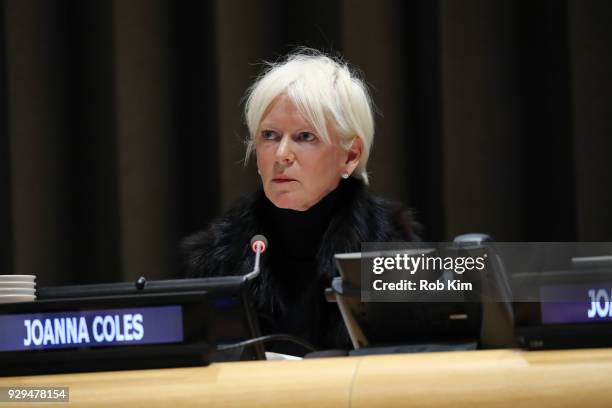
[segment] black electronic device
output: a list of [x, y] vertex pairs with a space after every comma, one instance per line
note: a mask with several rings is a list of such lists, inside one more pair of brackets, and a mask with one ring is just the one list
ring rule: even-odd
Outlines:
[[[434, 302], [421, 301], [401, 302], [363, 302], [361, 298], [361, 271], [364, 258], [373, 258], [381, 253], [352, 253], [350, 254], [336, 254], [335, 259], [340, 275], [332, 281], [332, 287], [348, 331], [355, 348], [372, 347], [395, 345], [433, 345], [427, 349], [435, 349], [434, 344], [445, 345], [455, 344], [459, 347], [473, 348], [478, 341], [481, 324], [481, 305], [463, 296], [456, 301]], [[412, 256], [431, 253], [434, 249], [418, 249], [410, 251]]]
[[208, 294], [203, 291], [192, 291], [178, 294], [128, 295], [35, 301], [0, 305], [0, 375], [14, 375], [149, 368], [201, 365], [209, 364], [211, 345], [209, 339], [208, 315], [210, 310]]
[[527, 349], [548, 349], [594, 347], [612, 347], [612, 270], [608, 267], [584, 268], [584, 264], [578, 264], [579, 268], [553, 271], [552, 270], [529, 273], [518, 273], [513, 276], [513, 285], [522, 288], [523, 299], [533, 299], [533, 301], [514, 302], [515, 330], [519, 344]]
[[[65, 347], [23, 351], [15, 350], [0, 351], [0, 368], [25, 359], [33, 364], [21, 364], [22, 369], [15, 368], [10, 373], [51, 372], [88, 371], [146, 367], [167, 367], [200, 364], [217, 361], [266, 359], [263, 344], [257, 343], [243, 347], [231, 347], [232, 344], [260, 336], [257, 317], [251, 306], [245, 279], [241, 276], [225, 277], [150, 281], [140, 278], [134, 283], [116, 283], [38, 288], [38, 301], [32, 302], [0, 305], [0, 317], [19, 314], [72, 313], [150, 307], [180, 306], [182, 313], [183, 339], [164, 343], [116, 344], [109, 346], [100, 343], [93, 346], [71, 344], [75, 347]], [[4, 326], [0, 332], [0, 343], [3, 339]], [[22, 320], [22, 330], [27, 329]], [[179, 321], [175, 313], [173, 321]], [[5, 370], [0, 370], [4, 375], [9, 373]]]
[[[141, 277], [134, 284], [129, 282], [40, 288], [38, 292], [38, 299], [60, 299], [114, 295], [136, 295], [170, 293], [182, 293], [196, 290], [207, 292], [209, 300], [209, 340], [214, 346], [227, 345], [261, 336], [256, 313], [252, 307], [248, 289], [248, 281], [242, 276], [224, 276], [216, 277], [169, 280], [156, 280], [143, 282]], [[214, 349], [210, 357], [212, 361], [255, 360], [265, 359], [265, 350], [261, 342], [242, 348], [228, 349], [221, 352]]]

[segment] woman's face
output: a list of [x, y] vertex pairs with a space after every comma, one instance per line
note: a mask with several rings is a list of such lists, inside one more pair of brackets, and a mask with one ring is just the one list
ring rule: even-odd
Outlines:
[[324, 142], [287, 95], [282, 94], [271, 103], [261, 121], [255, 144], [257, 163], [266, 196], [276, 207], [304, 211], [309, 209], [337, 187], [342, 173], [350, 173], [354, 168], [349, 161], [349, 152], [341, 146], [337, 132], [329, 125], [327, 130], [331, 140], [330, 144]]

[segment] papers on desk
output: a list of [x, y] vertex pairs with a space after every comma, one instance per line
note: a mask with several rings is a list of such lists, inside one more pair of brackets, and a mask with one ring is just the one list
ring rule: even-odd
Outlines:
[[266, 359], [267, 360], [271, 361], [274, 360], [302, 360], [302, 358], [301, 357], [284, 354], [283, 354], [272, 352], [265, 351]]

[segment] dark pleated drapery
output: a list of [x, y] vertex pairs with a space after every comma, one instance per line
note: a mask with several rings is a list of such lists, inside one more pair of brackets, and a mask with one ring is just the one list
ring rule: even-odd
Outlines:
[[555, 0], [416, 0], [412, 1], [316, 0], [310, 2], [225, 0], [203, 1], [135, 0], [1, 0], [0, 11], [0, 273], [37, 274], [41, 285], [131, 280], [142, 274], [150, 279], [176, 277], [176, 245], [179, 238], [201, 227], [228, 207], [242, 194], [258, 187], [253, 164], [242, 167], [245, 131], [241, 110], [242, 94], [261, 70], [263, 60], [274, 60], [299, 44], [339, 52], [363, 71], [377, 106], [377, 134], [369, 168], [373, 191], [412, 206], [428, 240], [447, 240], [462, 232], [487, 232], [500, 241], [612, 241], [612, 159], [612, 100], [612, 3], [607, 1]]

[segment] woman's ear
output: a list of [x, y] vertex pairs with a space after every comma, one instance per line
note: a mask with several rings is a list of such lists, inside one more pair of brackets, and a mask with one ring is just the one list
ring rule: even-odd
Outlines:
[[349, 148], [347, 158], [345, 164], [346, 173], [351, 174], [357, 166], [360, 160], [364, 147], [362, 139], [359, 137], [355, 137], [352, 142]]

